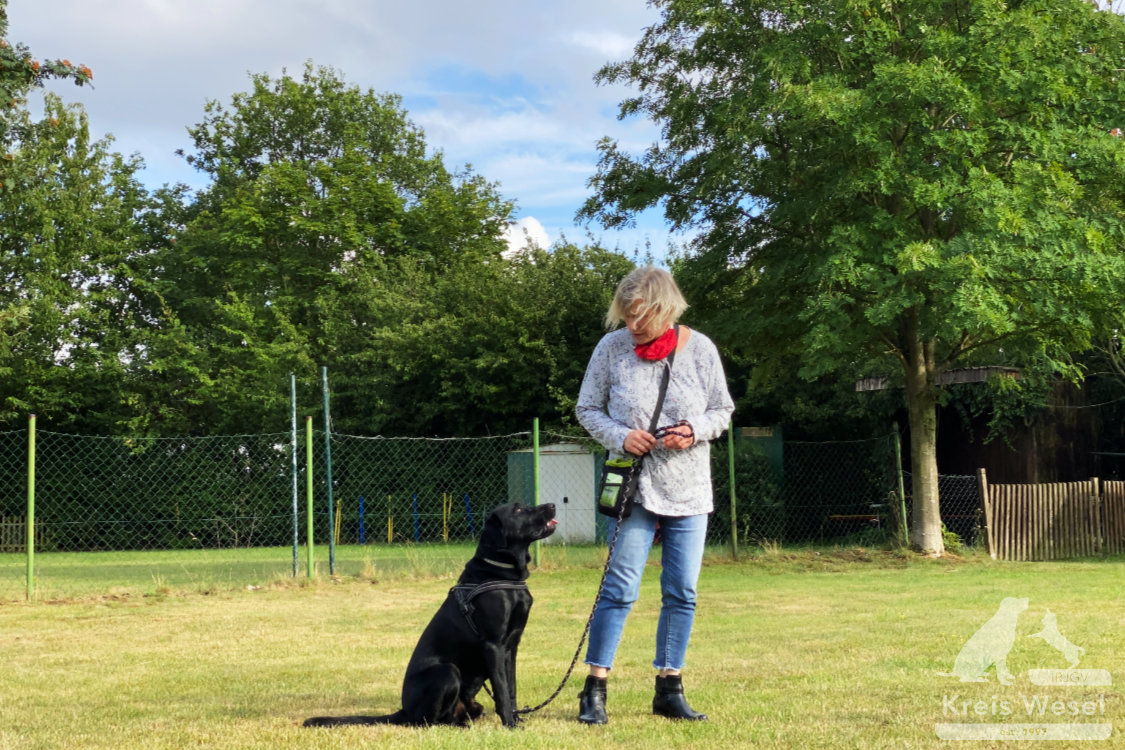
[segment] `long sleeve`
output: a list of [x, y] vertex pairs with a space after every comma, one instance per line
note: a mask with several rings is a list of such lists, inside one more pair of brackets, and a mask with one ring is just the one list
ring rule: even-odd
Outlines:
[[618, 455], [623, 453], [623, 444], [626, 437], [633, 428], [612, 418], [608, 412], [611, 388], [610, 379], [610, 350], [614, 349], [608, 335], [600, 341], [590, 359], [580, 390], [576, 407], [576, 417], [585, 430], [604, 447], [612, 453]]
[[698, 441], [710, 441], [719, 437], [728, 427], [734, 408], [734, 404], [727, 387], [725, 376], [717, 350], [708, 339], [706, 356], [698, 358], [697, 364], [702, 390], [706, 395], [706, 407], [703, 412], [685, 417], [693, 426]]
[[[674, 451], [657, 446], [646, 458], [640, 481], [639, 501], [647, 508], [658, 514], [682, 516], [709, 512], [714, 508], [711, 488], [709, 441], [719, 437], [728, 425], [734, 406], [729, 394], [717, 349], [707, 336], [692, 330], [691, 337], [674, 359], [665, 402], [658, 424], [665, 425], [687, 419], [695, 430], [695, 443], [688, 450]], [[591, 356], [576, 404], [576, 417], [590, 435], [614, 455], [622, 455], [624, 438], [634, 429], [648, 429], [658, 396], [660, 379], [666, 363], [641, 360], [634, 353], [631, 338], [626, 330], [620, 329], [604, 336]]]

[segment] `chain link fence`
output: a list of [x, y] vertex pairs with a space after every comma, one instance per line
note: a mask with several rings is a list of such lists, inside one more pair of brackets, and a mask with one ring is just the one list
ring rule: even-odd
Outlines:
[[[978, 477], [970, 475], [939, 475], [938, 480], [941, 519], [946, 531], [946, 546], [955, 551], [956, 546], [975, 547], [982, 541], [980, 531], [983, 526], [983, 509]], [[903, 477], [908, 507], [912, 492], [912, 474], [904, 471]], [[955, 534], [956, 538], [950, 537], [949, 534]]]
[[0, 554], [23, 552], [26, 542], [26, 527], [24, 523], [27, 504], [28, 456], [28, 434], [23, 431], [0, 432], [0, 508]]
[[[216, 551], [275, 561], [273, 575], [298, 571], [297, 543], [304, 547], [312, 526], [318, 571], [328, 572], [326, 548], [331, 541], [334, 568], [339, 560], [346, 575], [368, 562], [376, 548], [449, 549], [451, 572], [461, 565], [491, 507], [507, 501], [535, 502], [534, 434], [530, 432], [496, 437], [443, 439], [387, 438], [332, 434], [329, 446], [323, 432], [306, 433], [296, 443], [290, 433], [211, 437], [137, 438], [82, 436], [39, 431], [36, 440], [36, 571], [45, 575], [63, 564], [63, 554], [126, 551], [202, 551], [216, 560]], [[738, 430], [729, 443], [726, 436], [712, 444], [715, 509], [708, 528], [710, 545], [801, 544], [875, 545], [900, 529], [901, 509], [893, 435], [861, 441], [817, 443], [788, 441]], [[604, 453], [589, 437], [547, 432], [539, 436], [538, 501], [555, 503], [560, 524], [549, 545], [589, 545], [605, 541], [605, 525], [593, 506]], [[19, 588], [27, 542], [28, 432], [0, 432], [0, 597]], [[969, 523], [977, 505], [975, 486], [951, 512], [950, 526], [970, 544], [972, 529], [951, 523]], [[173, 564], [188, 570], [194, 557], [182, 554]]]
[[[718, 507], [712, 525], [726, 527], [725, 539], [736, 533], [739, 544], [784, 545], [831, 544], [873, 546], [883, 543], [901, 528], [901, 503], [898, 497], [898, 469], [893, 435], [858, 441], [818, 442], [786, 441], [766, 430], [764, 434], [736, 434], [733, 465], [737, 504], [732, 526], [730, 503]], [[716, 496], [729, 496], [730, 480], [716, 471]], [[729, 463], [715, 459], [714, 466], [729, 469]]]
[[[331, 517], [325, 509], [326, 500], [317, 504], [316, 538], [326, 544], [330, 535], [337, 545], [448, 543], [475, 539], [488, 512], [497, 505], [515, 499], [531, 505], [530, 473], [527, 493], [511, 493], [509, 487], [511, 474], [519, 456], [526, 456], [527, 471], [531, 471], [532, 439], [530, 433], [471, 439], [375, 438], [333, 434], [331, 442], [333, 505]], [[325, 454], [322, 432], [314, 437], [314, 445], [321, 446], [319, 453]], [[320, 459], [315, 464], [327, 467]]]
[[284, 504], [292, 482], [290, 437], [285, 433], [193, 438], [120, 438], [80, 436], [39, 431], [37, 435], [36, 476], [36, 524], [42, 533], [41, 551], [87, 551], [212, 549], [285, 545], [292, 538], [292, 516]]

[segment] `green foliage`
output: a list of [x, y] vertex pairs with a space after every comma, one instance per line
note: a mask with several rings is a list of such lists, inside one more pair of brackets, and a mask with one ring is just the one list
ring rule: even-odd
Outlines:
[[27, 137], [26, 123], [22, 121], [22, 111], [27, 93], [33, 88], [40, 87], [49, 79], [70, 79], [77, 85], [90, 85], [94, 74], [85, 64], [74, 64], [65, 59], [36, 60], [27, 45], [8, 41], [7, 0], [0, 0], [0, 141], [13, 137], [13, 129], [17, 139]]
[[[161, 345], [151, 366], [170, 366], [197, 385], [173, 400], [155, 389], [147, 396], [158, 404], [185, 403], [182, 414], [167, 415], [181, 424], [206, 424], [218, 431], [279, 429], [288, 415], [287, 373], [302, 373], [302, 410], [319, 408], [319, 390], [304, 385], [322, 364], [331, 372], [334, 429], [362, 434], [471, 435], [526, 429], [533, 415], [557, 422], [568, 420], [585, 362], [601, 330], [600, 319], [615, 283], [630, 267], [619, 255], [567, 245], [505, 259], [502, 233], [512, 209], [491, 184], [467, 171], [450, 173], [400, 107], [400, 100], [347, 85], [334, 70], [307, 65], [302, 78], [252, 76], [253, 90], [233, 96], [229, 107], [211, 101], [204, 121], [190, 131], [197, 150], [186, 159], [213, 178], [210, 187], [180, 209], [182, 229], [157, 249], [153, 263], [162, 270], [150, 297]], [[179, 196], [161, 195], [172, 207]]]
[[[229, 106], [210, 101], [204, 121], [189, 130], [197, 149], [186, 160], [211, 177], [211, 186], [177, 210], [172, 205], [184, 195], [163, 194], [181, 226], [156, 251], [153, 263], [161, 271], [147, 298], [162, 347], [171, 359], [152, 359], [150, 368], [172, 367], [191, 383], [177, 400], [155, 388], [144, 396], [154, 405], [187, 401], [182, 413], [165, 415], [180, 425], [208, 424], [213, 431], [279, 429], [288, 415], [288, 372], [311, 375], [323, 364], [346, 380], [356, 375], [352, 367], [369, 350], [382, 368], [387, 352], [378, 350], [373, 332], [393, 324], [393, 302], [409, 288], [428, 289], [451, 267], [496, 261], [504, 244], [500, 236], [511, 208], [485, 180], [466, 171], [455, 175], [447, 171], [439, 154], [430, 155], [420, 130], [407, 119], [397, 97], [366, 92], [346, 84], [334, 70], [309, 65], [300, 79], [252, 75], [252, 91], [234, 95]], [[383, 394], [363, 394], [369, 404], [355, 419], [369, 429]], [[311, 388], [301, 392], [307, 410], [319, 401]]]
[[135, 308], [129, 300], [134, 274], [131, 267], [141, 236], [133, 217], [144, 208], [146, 197], [134, 176], [141, 163], [109, 152], [109, 140], [92, 140], [81, 108], [63, 105], [55, 95], [47, 94], [45, 118], [36, 122], [24, 108], [10, 118], [18, 127], [8, 130], [0, 172], [0, 286], [0, 423], [35, 412], [57, 424], [82, 425], [112, 421], [118, 408], [119, 382], [128, 363], [121, 356], [132, 348]]
[[961, 554], [965, 549], [962, 539], [958, 534], [948, 529], [942, 524], [942, 531], [943, 543], [946, 550], [954, 554]]
[[984, 440], [989, 441], [998, 438], [1007, 439], [1022, 427], [1027, 426], [1043, 414], [1052, 390], [1060, 383], [1056, 374], [1051, 368], [1036, 367], [1033, 362], [1022, 368], [1018, 379], [998, 376], [991, 377], [986, 385], [976, 384], [950, 385], [942, 395], [961, 417], [963, 425], [967, 431], [976, 418], [987, 417], [988, 434]]
[[139, 217], [149, 210], [148, 198], [135, 177], [141, 160], [124, 158], [110, 150], [110, 139], [92, 139], [81, 107], [63, 105], [56, 95], [46, 94], [44, 117], [36, 120], [26, 108], [26, 93], [50, 79], [70, 79], [79, 85], [89, 84], [93, 75], [87, 67], [64, 60], [36, 61], [24, 45], [7, 41], [6, 2], [0, 1], [0, 425], [22, 420], [32, 411], [59, 427], [104, 429], [123, 417], [122, 382], [132, 354], [141, 348], [135, 324], [142, 314], [131, 298], [137, 275], [134, 263], [144, 247]]
[[319, 367], [328, 366], [335, 394], [335, 429], [367, 433], [466, 435], [527, 429], [533, 416], [561, 426], [571, 418], [574, 397], [615, 284], [632, 265], [619, 254], [566, 244], [505, 259], [503, 233], [513, 209], [492, 184], [467, 170], [451, 173], [392, 97], [347, 85], [335, 71], [307, 65], [301, 78], [252, 76], [252, 90], [208, 105], [204, 120], [190, 130], [196, 149], [185, 158], [212, 179], [197, 195], [178, 185], [147, 194], [135, 179], [140, 159], [125, 160], [89, 135], [84, 113], [48, 94], [45, 118], [36, 122], [24, 108], [10, 113], [0, 168], [0, 423], [17, 424], [34, 411], [49, 429], [152, 436], [281, 431], [289, 427], [289, 373], [299, 374], [301, 414], [320, 412]]
[[458, 263], [434, 278], [415, 265], [400, 263], [383, 284], [376, 280], [366, 296], [373, 308], [369, 319], [379, 322], [371, 328], [363, 345], [343, 353], [335, 366], [334, 419], [341, 430], [374, 430], [387, 434], [446, 435], [500, 434], [527, 429], [532, 417], [541, 417], [545, 427], [568, 424], [572, 419], [574, 403], [588, 357], [603, 332], [602, 321], [617, 282], [632, 266], [624, 257], [600, 249], [561, 244], [550, 250], [535, 249], [509, 259], [497, 258], [485, 263]]
[[[693, 254], [683, 261], [686, 293], [710, 308], [699, 310], [721, 342], [768, 369], [795, 357], [801, 377], [901, 368], [910, 406], [913, 450], [932, 445], [938, 374], [959, 364], [1043, 362], [1072, 377], [1071, 356], [1090, 347], [1099, 322], [1118, 313], [1125, 288], [1125, 189], [1120, 178], [1125, 142], [1114, 134], [1124, 93], [1125, 21], [1082, 0], [1007, 4], [994, 0], [913, 0], [896, 4], [827, 0], [802, 5], [773, 1], [661, 0], [662, 19], [646, 31], [631, 60], [602, 68], [601, 82], [632, 84], [638, 93], [622, 104], [622, 115], [642, 115], [661, 123], [664, 139], [637, 158], [607, 140], [584, 216], [614, 226], [640, 210], [660, 203], [672, 225], [701, 230]], [[915, 471], [923, 476], [919, 495], [936, 507], [936, 494], [915, 454]]]

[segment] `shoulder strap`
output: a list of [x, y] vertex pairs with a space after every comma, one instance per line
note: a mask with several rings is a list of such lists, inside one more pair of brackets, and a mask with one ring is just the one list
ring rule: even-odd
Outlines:
[[657, 428], [666, 394], [671, 368], [673, 364], [678, 344], [679, 325], [677, 324], [674, 329], [676, 340], [676, 344], [665, 360], [661, 381], [657, 403], [649, 426], [648, 433], [653, 434]]

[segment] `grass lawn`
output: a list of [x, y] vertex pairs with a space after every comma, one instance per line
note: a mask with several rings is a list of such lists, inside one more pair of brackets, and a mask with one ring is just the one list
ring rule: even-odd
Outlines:
[[[207, 593], [278, 582], [293, 582], [293, 549], [276, 547], [127, 552], [40, 552], [35, 555], [35, 598], [46, 602], [101, 595], [124, 597], [162, 595], [173, 591]], [[394, 580], [438, 577], [460, 569], [476, 548], [473, 542], [456, 542], [447, 544], [393, 545], [339, 545], [335, 552], [335, 574], [341, 577], [358, 577], [370, 580]], [[541, 562], [545, 568], [600, 564], [604, 548], [587, 546], [542, 545]], [[26, 599], [26, 556], [21, 554], [0, 554], [0, 601]], [[329, 577], [329, 548], [324, 545], [314, 548], [314, 571], [317, 577]], [[307, 578], [307, 547], [298, 548], [298, 578]]]
[[[392, 727], [304, 730], [297, 725], [307, 715], [386, 712], [396, 709], [403, 668], [422, 629], [452, 583], [451, 576], [428, 573], [430, 561], [406, 558], [399, 576], [391, 562], [373, 558], [337, 580], [293, 578], [270, 572], [265, 585], [247, 587], [234, 575], [179, 584], [170, 578], [103, 596], [90, 593], [26, 602], [0, 595], [0, 660], [4, 700], [0, 702], [0, 748], [366, 748], [390, 743], [409, 748], [741, 748], [745, 747], [848, 748], [1026, 747], [1026, 742], [946, 742], [935, 736], [936, 723], [985, 723], [1013, 729], [1020, 723], [1112, 723], [1109, 740], [1048, 746], [1125, 747], [1123, 560], [1003, 564], [979, 558], [934, 561], [880, 551], [767, 552], [733, 564], [716, 554], [703, 569], [697, 622], [684, 681], [692, 704], [712, 717], [706, 724], [674, 723], [651, 715], [653, 641], [659, 600], [655, 559], [628, 625], [609, 687], [610, 725], [589, 728], [574, 722], [582, 676], [577, 674], [558, 699], [514, 731], [502, 729], [485, 695], [486, 714], [473, 728], [416, 730]], [[591, 550], [551, 549], [529, 582], [536, 601], [519, 655], [520, 703], [537, 703], [554, 691], [577, 645], [600, 574]], [[947, 675], [964, 643], [994, 614], [1004, 597], [1028, 598], [1008, 660], [1014, 684], [962, 682]], [[1079, 668], [1108, 670], [1113, 685], [1045, 687], [1030, 683], [1030, 668], [1066, 668], [1064, 655], [1034, 635], [1049, 608], [1067, 640], [1085, 649]], [[1044, 715], [1027, 716], [1027, 702], [1046, 706]]]

